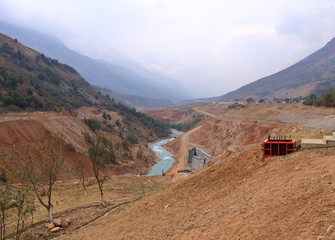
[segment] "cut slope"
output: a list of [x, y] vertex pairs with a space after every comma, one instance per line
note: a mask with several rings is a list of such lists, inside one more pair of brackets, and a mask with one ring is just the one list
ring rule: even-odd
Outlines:
[[[27, 141], [45, 136], [51, 133], [59, 133], [63, 135], [64, 141], [68, 147], [65, 158], [65, 171], [76, 166], [76, 160], [81, 160], [86, 167], [84, 169], [86, 177], [92, 177], [93, 173], [90, 161], [87, 154], [87, 145], [82, 134], [91, 130], [83, 123], [83, 119], [74, 116], [64, 111], [60, 113], [50, 112], [18, 113], [4, 114], [0, 115], [0, 146], [8, 147], [11, 144], [19, 145], [21, 144], [25, 145]], [[151, 166], [155, 161], [154, 153], [147, 148], [144, 142], [136, 145], [128, 145], [126, 150], [121, 147], [123, 140], [118, 134], [109, 133], [103, 133], [112, 141], [114, 145], [120, 145], [119, 149], [115, 149], [116, 160], [119, 164], [107, 164], [103, 171], [108, 176], [116, 174], [118, 175], [128, 173], [141, 174], [146, 173]], [[96, 109], [94, 110], [100, 114], [89, 114], [85, 111], [84, 116], [88, 116], [91, 118], [99, 118], [102, 114]], [[69, 179], [74, 177], [68, 172], [64, 171], [62, 177]], [[143, 156], [137, 157], [136, 153], [140, 148]], [[85, 109], [79, 109], [79, 115], [81, 115]], [[113, 117], [120, 119], [122, 118], [114, 114]], [[142, 134], [148, 134], [143, 128]], [[131, 157], [127, 156], [132, 153]]]

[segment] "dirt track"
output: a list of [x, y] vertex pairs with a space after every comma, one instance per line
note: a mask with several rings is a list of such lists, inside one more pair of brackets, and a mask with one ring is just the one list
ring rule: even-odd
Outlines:
[[214, 117], [214, 118], [218, 116], [215, 115], [204, 111], [197, 109], [199, 108], [194, 108], [194, 110], [207, 116]]
[[206, 112], [206, 109], [200, 110], [198, 107], [194, 110], [209, 117], [204, 121], [200, 125], [171, 142], [167, 143], [167, 148], [173, 153], [177, 162], [168, 173], [170, 174], [174, 174], [179, 170], [187, 168], [185, 162], [188, 155], [188, 150], [194, 147], [198, 147], [215, 157], [208, 164], [212, 164], [228, 156], [233, 152], [241, 151], [245, 149], [248, 145], [263, 141], [268, 135], [281, 133], [287, 128], [283, 124], [271, 121], [265, 121], [245, 120], [241, 118], [232, 120], [233, 119], [225, 117], [220, 114], [216, 114]]
[[174, 154], [174, 157], [177, 161], [168, 172], [168, 174], [173, 174], [177, 173], [178, 170], [181, 170], [186, 168], [186, 164], [185, 162], [188, 155], [188, 151], [191, 145], [189, 139], [192, 134], [198, 130], [202, 126], [197, 126], [199, 127], [194, 128], [191, 130], [182, 135], [175, 140], [174, 140], [172, 144], [167, 143], [167, 148], [172, 151], [176, 148], [178, 149], [178, 152]]
[[[191, 135], [199, 130], [202, 126], [202, 125], [198, 126], [187, 132], [181, 136], [176, 140], [172, 143], [168, 143], [167, 146], [168, 149], [174, 152], [174, 157], [177, 161], [168, 172], [168, 174], [176, 174], [178, 170], [181, 170], [187, 168], [186, 164], [186, 160], [188, 155], [188, 152], [190, 148], [195, 146], [195, 144], [192, 144], [189, 139]], [[194, 108], [194, 110], [204, 115], [208, 116], [212, 118], [216, 118], [217, 116], [201, 110]], [[176, 149], [178, 149], [177, 151], [176, 153]]]

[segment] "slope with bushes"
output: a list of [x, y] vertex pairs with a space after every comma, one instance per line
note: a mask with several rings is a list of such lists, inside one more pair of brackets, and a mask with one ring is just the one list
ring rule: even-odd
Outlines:
[[[155, 161], [155, 157], [145, 144], [158, 138], [165, 137], [171, 133], [168, 126], [157, 121], [145, 114], [137, 112], [134, 108], [130, 108], [123, 104], [114, 102], [108, 95], [104, 96], [101, 92], [97, 91], [88, 83], [72, 68], [22, 45], [18, 41], [0, 34], [0, 123], [5, 132], [0, 138], [0, 143], [4, 145], [15, 142], [24, 142], [32, 138], [38, 138], [42, 129], [47, 131], [64, 133], [64, 139], [69, 145], [69, 166], [73, 166], [74, 159], [70, 160], [70, 156], [84, 160], [88, 166], [87, 157], [87, 146], [83, 138], [83, 132], [101, 131], [106, 137], [112, 141], [115, 158], [110, 164], [109, 171], [119, 173], [131, 172], [136, 173], [144, 173]], [[81, 108], [90, 108], [90, 112], [82, 113]], [[30, 129], [23, 127], [27, 124], [35, 126]], [[88, 170], [86, 174], [92, 174]]]

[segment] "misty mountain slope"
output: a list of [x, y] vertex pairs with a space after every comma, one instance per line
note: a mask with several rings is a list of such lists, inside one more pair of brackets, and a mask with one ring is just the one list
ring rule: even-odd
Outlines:
[[[104, 61], [94, 60], [70, 49], [62, 43], [59, 39], [31, 30], [0, 22], [0, 32], [1, 32], [17, 39], [26, 45], [44, 53], [48, 57], [54, 58], [75, 68], [86, 80], [95, 85], [110, 89], [117, 93], [147, 97], [151, 98], [179, 100], [185, 96], [180, 86], [174, 82], [173, 86], [167, 83], [169, 78], [162, 77], [158, 79], [166, 79], [166, 84], [162, 83], [156, 83], [156, 78], [149, 79], [125, 67], [115, 64], [109, 63]], [[150, 75], [149, 71], [143, 70], [141, 72], [147, 72], [147, 76]], [[152, 77], [159, 75], [152, 73]]]
[[0, 109], [12, 111], [29, 110], [59, 110], [63, 108], [68, 110], [72, 110], [84, 105], [89, 105], [100, 104], [101, 102], [95, 98], [96, 92], [73, 68], [67, 65], [61, 64], [56, 60], [48, 58], [32, 49], [28, 48], [14, 40], [4, 35], [0, 34], [0, 85], [1, 89], [0, 96]]
[[272, 75], [268, 76], [246, 85], [236, 90], [222, 96], [218, 101], [226, 101], [236, 99], [251, 97], [272, 99], [273, 97], [284, 98], [306, 96], [312, 93], [319, 94], [331, 87], [335, 87], [335, 38], [334, 38], [324, 46], [324, 47], [295, 64], [283, 70]]
[[138, 108], [150, 108], [148, 109], [162, 107], [173, 105], [173, 103], [169, 100], [164, 100], [147, 98], [133, 95], [122, 95], [116, 94], [112, 91], [105, 88], [100, 88], [102, 87], [95, 86], [96, 90], [101, 92], [103, 95], [107, 95], [116, 102], [119, 102], [128, 106]]
[[[111, 53], [112, 56], [110, 62], [112, 62], [116, 64], [127, 68], [139, 74], [145, 78], [146, 79], [155, 79], [155, 81], [154, 82], [150, 82], [151, 84], [155, 84], [155, 87], [161, 88], [165, 88], [174, 89], [174, 91], [180, 91], [175, 94], [177, 95], [181, 95], [185, 98], [186, 97], [193, 97], [193, 95], [189, 89], [185, 88], [185, 86], [181, 85], [174, 79], [170, 77], [165, 76], [149, 70], [143, 67], [124, 56], [123, 54], [116, 51], [115, 51]], [[176, 86], [179, 86], [177, 90]]]
[[[60, 111], [64, 109], [76, 114], [79, 107], [93, 107], [114, 112], [123, 118], [123, 126], [127, 126], [128, 129], [146, 129], [147, 132], [151, 131], [151, 136], [164, 137], [170, 134], [170, 130], [167, 126], [162, 124], [146, 115], [128, 107], [120, 103], [116, 103], [107, 96], [105, 96], [98, 92], [70, 66], [62, 64], [32, 49], [27, 47], [6, 35], [0, 34], [0, 112], [39, 111]], [[109, 131], [112, 131], [113, 127], [109, 125]], [[137, 135], [141, 135], [140, 130]]]

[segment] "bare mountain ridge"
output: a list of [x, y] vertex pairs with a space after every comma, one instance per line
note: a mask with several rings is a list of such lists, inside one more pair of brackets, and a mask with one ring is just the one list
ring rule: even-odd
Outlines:
[[234, 91], [228, 93], [218, 98], [218, 101], [227, 101], [237, 99], [244, 99], [250, 97], [271, 99], [275, 97], [280, 98], [287, 98], [305, 96], [314, 93], [319, 94], [331, 87], [335, 87], [335, 37], [329, 42], [324, 47], [310, 55], [304, 59], [289, 67], [272, 75], [265, 77], [244, 86]]

